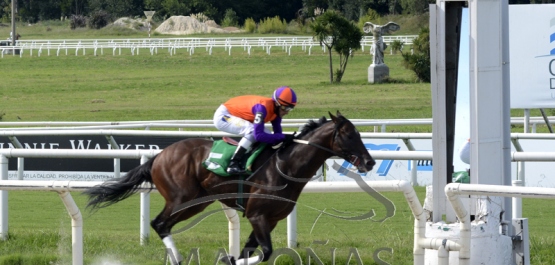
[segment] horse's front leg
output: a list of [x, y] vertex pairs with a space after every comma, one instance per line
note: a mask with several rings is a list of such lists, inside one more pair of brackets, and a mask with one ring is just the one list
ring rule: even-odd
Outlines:
[[273, 248], [271, 238], [271, 232], [277, 224], [277, 222], [269, 222], [265, 215], [257, 215], [248, 218], [253, 228], [253, 233], [256, 240], [262, 251], [262, 261], [267, 261], [270, 257], [273, 252]]
[[255, 264], [258, 260], [259, 262], [259, 256], [251, 258], [250, 257], [255, 251], [259, 252], [260, 255], [262, 255], [261, 251], [256, 249], [259, 245], [254, 234], [254, 229], [249, 236], [246, 242], [244, 247], [241, 251], [240, 257], [236, 260], [235, 261], [235, 257], [231, 256], [224, 257], [221, 261], [226, 264], [228, 265], [251, 264]]
[[[245, 245], [245, 247], [242, 251], [240, 257], [236, 260], [232, 257], [227, 257], [224, 262], [228, 264], [237, 265], [244, 265], [257, 264], [263, 261], [267, 261], [270, 257], [273, 251], [271, 239], [271, 232], [277, 224], [277, 222], [268, 222], [266, 217], [262, 215], [259, 215], [248, 218], [253, 228], [253, 230], [250, 235]], [[261, 246], [262, 254], [258, 249], [256, 252], [259, 252], [261, 255], [253, 257], [248, 257], [255, 252], [254, 249], [258, 246]], [[248, 253], [248, 256], [244, 255]]]
[[244, 246], [238, 259], [242, 259], [246, 257], [248, 258], [249, 257], [253, 254], [255, 249], [259, 246], [258, 241], [257, 241], [255, 236], [254, 231], [252, 231], [247, 240]]

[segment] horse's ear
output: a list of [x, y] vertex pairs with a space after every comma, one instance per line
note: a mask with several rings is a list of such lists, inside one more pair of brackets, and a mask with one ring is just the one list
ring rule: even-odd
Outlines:
[[328, 112], [330, 116], [330, 117], [335, 124], [337, 121], [337, 117], [332, 114], [330, 113], [332, 112]]
[[337, 117], [338, 116], [343, 116], [339, 111], [338, 109], [336, 112]]

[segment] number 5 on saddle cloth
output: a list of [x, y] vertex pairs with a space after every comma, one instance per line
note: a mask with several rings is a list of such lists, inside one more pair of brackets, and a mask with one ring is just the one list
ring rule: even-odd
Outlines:
[[[233, 145], [223, 140], [218, 140], [213, 142], [214, 143], [207, 159], [203, 162], [203, 166], [207, 169], [211, 171], [220, 176], [227, 177], [231, 175], [226, 172], [226, 170], [232, 156], [236, 149], [236, 145]], [[242, 163], [246, 165], [246, 175], [252, 174], [251, 167], [256, 158], [262, 151], [266, 147], [266, 143], [261, 143], [257, 146], [253, 147], [253, 150], [248, 154], [244, 156]]]

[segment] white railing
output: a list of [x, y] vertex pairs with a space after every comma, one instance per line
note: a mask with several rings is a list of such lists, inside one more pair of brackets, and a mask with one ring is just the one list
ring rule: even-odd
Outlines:
[[[102, 183], [100, 182], [66, 181], [40, 181], [18, 180], [8, 180], [8, 158], [64, 158], [68, 159], [83, 158], [99, 159], [110, 158], [141, 159], [141, 164], [162, 150], [75, 150], [57, 149], [53, 150], [13, 149], [0, 149], [0, 240], [6, 240], [8, 233], [8, 201], [7, 190], [52, 190], [58, 192], [72, 219], [72, 228], [73, 264], [83, 264], [82, 227], [82, 218], [79, 210], [68, 191], [80, 191]], [[150, 194], [146, 192], [141, 192], [140, 217], [140, 231], [141, 245], [144, 241], [149, 236]], [[431, 159], [431, 152], [376, 151], [372, 155], [377, 159]], [[230, 222], [235, 221], [229, 226], [230, 232], [230, 251], [237, 256], [239, 251], [238, 222], [237, 214], [229, 208], [224, 211]], [[339, 190], [345, 191], [357, 189], [352, 187], [354, 183], [348, 184], [336, 184], [337, 188], [325, 189], [331, 192]], [[288, 220], [288, 233], [296, 232], [296, 219]], [[322, 191], [322, 184], [309, 184], [305, 189], [308, 193], [314, 189]], [[393, 185], [388, 190], [398, 190], [400, 182], [406, 183], [406, 181], [392, 181]], [[296, 235], [288, 234], [288, 243], [296, 242]], [[378, 182], [368, 182], [370, 186], [377, 185], [372, 183], [382, 183]], [[296, 210], [292, 214], [296, 217]], [[403, 183], [403, 187], [408, 186]]]
[[[31, 158], [51, 157], [62, 158], [114, 158], [141, 159], [141, 163], [145, 163], [148, 158], [156, 154], [160, 150], [71, 150], [59, 149], [55, 150], [17, 149], [2, 149], [0, 153], [0, 190], [54, 190], [58, 192], [72, 218], [72, 225], [76, 234], [73, 238], [74, 242], [74, 264], [83, 264], [75, 260], [82, 256], [82, 246], [75, 246], [80, 239], [82, 245], [82, 225], [79, 211], [76, 207], [67, 191], [77, 190], [97, 184], [100, 182], [60, 181], [8, 181], [8, 158], [20, 158], [24, 157]], [[414, 255], [415, 263], [420, 264], [423, 258], [423, 249], [437, 249], [441, 247], [441, 240], [430, 238], [425, 238], [423, 233], [424, 227], [418, 200], [412, 197], [410, 190], [413, 188], [405, 181], [372, 181], [367, 184], [379, 191], [403, 191], [412, 210], [415, 217], [415, 251]], [[432, 160], [432, 152], [426, 151], [373, 151], [372, 156], [376, 159], [415, 160]], [[512, 152], [511, 161], [555, 161], [555, 152]], [[339, 190], [343, 192], [357, 190], [356, 183], [342, 183], [338, 184], [324, 183], [307, 184], [306, 192], [319, 192], [323, 190]], [[143, 217], [149, 216], [149, 193], [141, 193], [141, 226], [140, 231], [141, 241], [149, 235], [149, 220]], [[5, 238], [7, 234], [7, 191], [0, 191], [0, 238]], [[515, 188], [503, 186], [497, 190], [491, 190], [489, 195], [496, 196], [501, 196]], [[288, 234], [288, 244], [295, 245], [296, 236]], [[287, 221], [291, 228], [287, 231], [297, 231], [294, 227], [297, 221]], [[537, 194], [536, 188], [522, 188], [522, 191]], [[452, 249], [460, 249], [466, 242], [452, 244]], [[231, 242], [237, 239], [230, 239], [230, 250], [238, 251], [238, 244], [231, 246]], [[403, 137], [410, 136], [410, 134], [375, 134], [379, 135], [397, 135], [394, 137]], [[230, 234], [236, 235], [237, 226], [230, 226]], [[518, 135], [518, 140], [528, 136], [534, 138], [534, 134]], [[226, 214], [231, 221], [234, 215], [227, 209]], [[152, 133], [148, 131], [140, 131], [140, 133]], [[330, 185], [338, 187], [329, 189]], [[462, 213], [458, 220], [465, 216]], [[548, 190], [539, 188], [542, 192]], [[517, 197], [526, 197], [519, 195], [513, 195]], [[181, 132], [168, 132], [172, 133], [183, 133]]]
[[[38, 191], [56, 191], [62, 200], [72, 220], [72, 264], [77, 265], [83, 265], [83, 223], [81, 213], [74, 201], [69, 192], [74, 191], [83, 191], [89, 188], [102, 183], [103, 182], [57, 181], [18, 181], [0, 180], [0, 194], [7, 194], [6, 190], [19, 191], [27, 190]], [[373, 181], [364, 183], [377, 192], [389, 191], [396, 192], [403, 192], [406, 200], [415, 218], [415, 229], [418, 227], [424, 227], [426, 221], [424, 211], [412, 186], [407, 181]], [[222, 205], [229, 222], [229, 253], [235, 257], [238, 257], [240, 253], [240, 221], [236, 211]], [[310, 182], [305, 187], [303, 192], [360, 192], [364, 189], [355, 183], [347, 183], [343, 182], [339, 183], [322, 183]], [[296, 234], [296, 214], [291, 214], [287, 221], [288, 227], [288, 247], [292, 247], [296, 246], [297, 235]], [[5, 213], [1, 207], [4, 204], [0, 204], [0, 219], [6, 221], [0, 223], [5, 226], [7, 232], [7, 200], [5, 200]], [[148, 212], [144, 213], [141, 206], [141, 218], [145, 213], [148, 217]], [[415, 252], [415, 260], [417, 255]]]
[[[57, 57], [61, 53], [67, 55], [71, 52], [77, 55], [85, 55], [87, 50], [92, 51], [95, 56], [99, 54], [103, 55], [105, 50], [111, 51], [112, 55], [122, 55], [122, 48], [130, 51], [131, 55], [138, 55], [141, 49], [147, 50], [152, 55], [158, 52], [159, 48], [165, 50], [172, 55], [176, 54], [178, 49], [186, 49], [191, 56], [199, 47], [212, 54], [214, 48], [223, 48], [230, 56], [232, 48], [239, 48], [251, 55], [252, 48], [260, 48], [270, 55], [272, 47], [277, 47], [289, 54], [290, 56], [292, 47], [299, 47], [310, 55], [313, 46], [319, 46], [319, 42], [311, 36], [302, 36], [288, 37], [284, 36], [282, 37], [222, 37], [200, 38], [150, 38], [144, 39], [140, 38], [118, 39], [71, 39], [49, 40], [18, 40], [17, 46], [0, 46], [0, 53], [2, 57], [10, 50], [12, 55], [15, 55], [15, 50], [19, 50], [19, 56], [22, 57], [24, 53], [28, 52], [31, 57], [35, 52], [39, 57], [44, 53], [49, 56], [55, 52]], [[401, 41], [405, 45], [411, 45], [413, 40], [418, 35], [406, 35], [402, 36], [384, 36], [384, 42], [389, 43], [397, 40]], [[365, 46], [371, 46], [373, 42], [373, 36], [365, 36], [361, 41], [362, 52]]]
[[[174, 128], [178, 129], [191, 128], [205, 128], [216, 129], [213, 124], [213, 120], [154, 120], [150, 121], [125, 121], [113, 122], [109, 121], [89, 122], [50, 122], [52, 121], [44, 122], [40, 121], [36, 122], [4, 122], [0, 123], [0, 130], [39, 130], [62, 129], [76, 130], [85, 129], [134, 129], [141, 128], [145, 129], [160, 128]], [[349, 119], [356, 126], [374, 126], [374, 132], [387, 132], [387, 126], [411, 126], [432, 125], [432, 118], [423, 118], [419, 119]], [[297, 128], [305, 124], [310, 119], [284, 119], [282, 122], [282, 127], [287, 128]], [[535, 133], [538, 125], [546, 124], [543, 117], [530, 117], [528, 123], [532, 125], [531, 132]], [[525, 125], [526, 119], [521, 117], [511, 117], [511, 125]], [[547, 120], [551, 123], [555, 123], [555, 116], [549, 116]]]
[[449, 259], [449, 251], [459, 251], [459, 264], [470, 264], [471, 254], [471, 226], [470, 215], [460, 198], [461, 195], [481, 195], [506, 197], [555, 199], [555, 188], [521, 187], [498, 185], [468, 184], [453, 183], [445, 185], [445, 194], [454, 210], [460, 223], [460, 228], [459, 241], [448, 240], [443, 244], [456, 246], [451, 248], [446, 247], [442, 248], [446, 255], [445, 260]]

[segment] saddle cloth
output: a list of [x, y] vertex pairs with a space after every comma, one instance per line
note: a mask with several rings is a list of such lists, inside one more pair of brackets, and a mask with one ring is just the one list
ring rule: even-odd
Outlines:
[[[231, 175], [226, 172], [226, 170], [228, 165], [237, 147], [234, 145], [230, 144], [223, 140], [214, 141], [212, 148], [206, 160], [204, 160], [203, 165], [205, 168], [211, 171], [220, 176], [226, 177]], [[257, 146], [249, 153], [244, 156], [243, 163], [246, 167], [247, 174], [252, 174], [251, 167], [256, 158], [262, 151], [266, 146], [266, 144], [262, 143]]]

